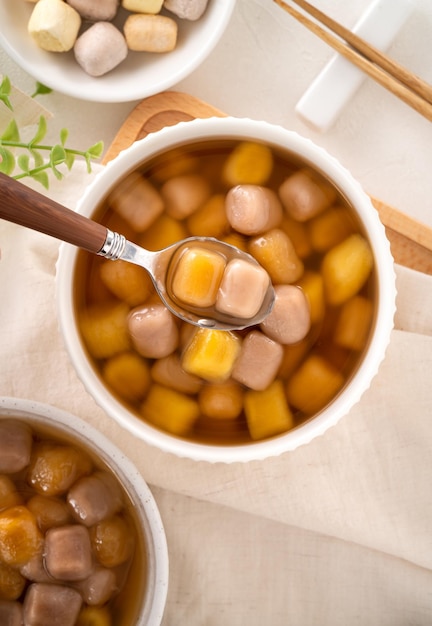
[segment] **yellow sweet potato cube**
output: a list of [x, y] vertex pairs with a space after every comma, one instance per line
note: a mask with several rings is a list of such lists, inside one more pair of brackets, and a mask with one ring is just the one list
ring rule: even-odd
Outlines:
[[130, 525], [122, 515], [112, 515], [100, 520], [90, 528], [90, 538], [93, 551], [98, 563], [106, 568], [115, 568], [127, 562], [132, 555], [135, 545], [133, 534]]
[[310, 344], [309, 340], [306, 338], [296, 343], [283, 346], [284, 350], [282, 361], [277, 374], [279, 378], [286, 380], [296, 370], [308, 351]]
[[106, 606], [95, 606], [85, 605], [81, 610], [78, 616], [76, 626], [112, 626], [113, 622], [109, 608]]
[[280, 227], [287, 235], [290, 239], [298, 256], [303, 259], [310, 255], [312, 251], [312, 248], [308, 231], [305, 224], [296, 220], [286, 215], [285, 215], [280, 226]]
[[188, 233], [183, 223], [175, 219], [164, 213], [142, 234], [139, 241], [139, 245], [149, 250], [155, 251], [160, 250], [187, 237]]
[[264, 268], [270, 276], [273, 283], [278, 284], [289, 284], [298, 280], [303, 273], [304, 269], [303, 263], [297, 254], [291, 241], [284, 231], [280, 229], [272, 229], [263, 235], [253, 238], [250, 242], [249, 247], [249, 251]]
[[127, 328], [127, 319], [129, 312], [129, 307], [124, 303], [115, 304], [97, 305], [81, 313], [79, 317], [79, 326], [85, 343], [88, 350], [95, 359], [108, 358], [118, 353], [126, 351], [130, 348], [130, 340]]
[[182, 356], [182, 366], [188, 372], [196, 375], [210, 382], [219, 382], [228, 379], [231, 374], [235, 362], [239, 354], [241, 346], [241, 339], [230, 331], [203, 329], [198, 328], [193, 335]]
[[340, 243], [329, 250], [324, 257], [321, 268], [323, 279], [326, 299], [328, 303], [335, 306], [341, 304], [358, 293], [368, 279], [373, 267], [373, 255], [368, 242], [364, 237], [359, 234], [353, 234]]
[[230, 186], [241, 184], [249, 184], [264, 185], [270, 177], [273, 167], [273, 156], [270, 148], [262, 144], [255, 142], [243, 141], [236, 146], [228, 157], [224, 165], [222, 175], [225, 182]]
[[210, 236], [220, 238], [223, 234], [229, 230], [229, 225], [225, 209], [225, 196], [222, 194], [215, 194], [208, 199], [202, 207], [189, 216], [186, 223], [190, 233], [193, 236]]
[[336, 344], [342, 347], [358, 351], [362, 350], [366, 343], [370, 328], [373, 314], [373, 306], [371, 301], [361, 296], [356, 296], [346, 302], [342, 306], [335, 330], [334, 336], [334, 340]]
[[334, 206], [314, 218], [307, 224], [309, 239], [313, 248], [317, 251], [323, 252], [340, 243], [353, 232], [353, 224], [349, 217], [345, 208]]
[[12, 479], [7, 476], [3, 474], [0, 474], [0, 511], [1, 511], [10, 507], [21, 504], [23, 501], [22, 497], [17, 490], [16, 486]]
[[147, 271], [143, 268], [125, 261], [118, 260], [114, 262], [110, 261], [103, 262], [100, 267], [100, 276], [102, 281], [111, 292], [118, 298], [124, 301], [129, 305], [134, 307], [145, 302], [154, 291], [153, 283]]
[[18, 570], [5, 564], [0, 561], [0, 601], [5, 600], [17, 600], [21, 595], [26, 585], [26, 579], [22, 576]]
[[235, 232], [232, 232], [222, 238], [222, 241], [228, 244], [236, 247], [245, 252], [248, 252], [248, 247], [247, 242], [245, 237], [240, 234]]
[[262, 391], [249, 390], [245, 392], [244, 401], [244, 408], [250, 435], [252, 439], [257, 440], [263, 439], [280, 434], [289, 430], [294, 426], [294, 422], [292, 413], [287, 402], [282, 382], [278, 379], [273, 382], [269, 387]]
[[180, 257], [174, 270], [174, 274], [172, 280], [172, 293], [179, 300], [188, 305], [198, 307], [209, 307], [215, 304], [219, 288], [225, 268], [226, 262], [224, 257], [218, 253], [196, 246], [185, 251]]
[[307, 415], [312, 415], [326, 406], [340, 390], [344, 382], [344, 378], [341, 372], [319, 355], [311, 355], [304, 361], [290, 379], [287, 385], [287, 397], [290, 404], [300, 410]]
[[310, 310], [310, 316], [311, 324], [314, 324], [323, 320], [325, 312], [326, 305], [324, 291], [324, 285], [322, 276], [320, 273], [311, 271], [306, 271], [298, 283], [308, 299]]
[[152, 170], [152, 177], [159, 183], [165, 182], [176, 176], [195, 172], [199, 167], [199, 159], [193, 155], [186, 152], [181, 148], [170, 150], [169, 155], [164, 155], [164, 159]]
[[123, 399], [134, 402], [143, 398], [149, 387], [150, 383], [150, 368], [145, 360], [135, 353], [131, 352], [125, 352], [109, 358], [104, 365], [102, 373], [107, 384]]
[[220, 383], [205, 384], [201, 390], [198, 397], [200, 409], [203, 415], [216, 419], [223, 420], [232, 420], [239, 416], [243, 408], [243, 397], [244, 393], [242, 385], [233, 380], [228, 380]]
[[27, 469], [26, 478], [27, 483], [41, 496], [53, 497], [66, 494], [69, 489], [78, 479], [91, 473], [93, 466], [92, 460], [85, 451], [72, 445], [41, 442], [34, 445], [30, 462]]
[[198, 401], [187, 395], [155, 383], [151, 386], [143, 404], [141, 408], [141, 413], [143, 417], [156, 426], [171, 433], [178, 435], [184, 435], [189, 431], [193, 424], [199, 416], [199, 410]]
[[42, 550], [43, 538], [41, 533], [38, 528], [36, 520], [32, 513], [25, 506], [17, 506], [8, 509], [0, 513], [0, 560], [7, 565], [14, 567], [19, 567], [33, 558]]

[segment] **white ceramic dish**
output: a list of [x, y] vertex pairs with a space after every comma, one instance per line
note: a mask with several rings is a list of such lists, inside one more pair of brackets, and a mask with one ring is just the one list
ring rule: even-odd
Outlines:
[[182, 123], [150, 135], [123, 152], [106, 166], [91, 185], [79, 205], [79, 212], [89, 216], [120, 179], [148, 159], [168, 149], [197, 141], [220, 138], [255, 139], [292, 153], [319, 170], [332, 181], [354, 209], [368, 237], [374, 255], [377, 290], [377, 312], [367, 351], [353, 376], [333, 402], [313, 418], [290, 431], [274, 438], [244, 445], [222, 446], [198, 444], [166, 434], [135, 416], [113, 397], [101, 381], [89, 360], [78, 331], [74, 310], [74, 277], [77, 249], [65, 244], [61, 247], [57, 277], [57, 299], [61, 329], [72, 361], [87, 390], [112, 418], [136, 436], [161, 449], [183, 457], [214, 462], [235, 462], [261, 459], [294, 449], [323, 433], [349, 411], [369, 386], [384, 356], [390, 338], [395, 308], [395, 279], [392, 256], [383, 226], [369, 198], [347, 170], [324, 150], [296, 133], [275, 125], [246, 119], [226, 118], [212, 118]]
[[[85, 73], [76, 62], [73, 53], [52, 53], [39, 49], [27, 32], [27, 25], [34, 4], [30, 2], [11, 0], [1, 0], [0, 5], [0, 44], [16, 63], [37, 80], [55, 90], [80, 99], [101, 102], [124, 102], [138, 100], [170, 88], [191, 73], [210, 54], [222, 35], [228, 23], [235, 4], [235, 0], [210, 0], [205, 14], [198, 21], [177, 20], [179, 25], [178, 43], [175, 50], [166, 54], [155, 54], [130, 52], [126, 60], [114, 70], [103, 76], [94, 78]], [[120, 10], [120, 17], [115, 19], [120, 25], [125, 19]]]
[[76, 416], [48, 405], [23, 399], [2, 396], [0, 400], [0, 420], [6, 418], [21, 418], [36, 428], [48, 428], [71, 441], [84, 445], [105, 462], [114, 472], [127, 491], [135, 506], [135, 511], [140, 522], [143, 534], [143, 541], [147, 548], [147, 565], [145, 593], [140, 606], [140, 617], [132, 626], [157, 626], [161, 623], [165, 606], [168, 587], [168, 553], [164, 529], [157, 506], [152, 494], [141, 475], [129, 459], [100, 432]]

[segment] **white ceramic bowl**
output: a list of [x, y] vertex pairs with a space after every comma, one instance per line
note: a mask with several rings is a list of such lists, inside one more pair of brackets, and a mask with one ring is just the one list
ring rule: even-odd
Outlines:
[[142, 542], [146, 547], [147, 570], [144, 575], [145, 587], [143, 597], [137, 600], [138, 618], [129, 626], [157, 626], [161, 623], [166, 601], [168, 586], [168, 553], [164, 529], [156, 503], [147, 485], [139, 472], [128, 458], [100, 432], [76, 416], [48, 405], [23, 399], [8, 397], [0, 397], [0, 419], [22, 419], [35, 429], [47, 429], [53, 435], [84, 447], [111, 468], [125, 489], [133, 503], [142, 534]]
[[104, 169], [91, 185], [80, 203], [79, 212], [89, 216], [118, 181], [148, 159], [168, 149], [197, 141], [221, 138], [254, 139], [262, 141], [273, 147], [286, 150], [316, 168], [333, 182], [356, 212], [370, 243], [374, 255], [377, 299], [375, 320], [367, 350], [353, 375], [343, 389], [329, 405], [313, 418], [280, 436], [250, 444], [227, 446], [198, 444], [171, 436], [158, 430], [134, 415], [115, 399], [101, 381], [88, 358], [78, 330], [74, 307], [74, 276], [77, 250], [63, 243], [58, 264], [57, 297], [61, 329], [72, 361], [87, 390], [112, 418], [136, 436], [161, 449], [183, 457], [214, 462], [231, 462], [261, 459], [294, 449], [321, 434], [348, 412], [369, 386], [385, 354], [393, 324], [395, 305], [395, 279], [392, 256], [383, 226], [369, 198], [347, 170], [323, 149], [294, 132], [264, 122], [232, 118], [212, 118], [182, 123], [150, 135], [123, 152]]
[[[214, 48], [222, 35], [228, 23], [235, 4], [235, 0], [210, 0], [206, 12], [198, 21], [180, 20], [173, 14], [165, 13], [176, 19], [179, 25], [178, 42], [175, 50], [165, 54], [155, 54], [130, 52], [126, 60], [112, 71], [103, 76], [96, 78], [90, 76], [76, 63], [73, 52], [63, 53], [46, 52], [38, 47], [27, 32], [27, 24], [34, 6], [32, 2], [12, 0], [1, 0], [0, 5], [0, 44], [11, 58], [35, 79], [55, 90], [80, 99], [101, 102], [124, 102], [141, 99], [167, 89], [179, 82], [199, 66]], [[121, 13], [115, 22], [120, 26], [124, 20]]]

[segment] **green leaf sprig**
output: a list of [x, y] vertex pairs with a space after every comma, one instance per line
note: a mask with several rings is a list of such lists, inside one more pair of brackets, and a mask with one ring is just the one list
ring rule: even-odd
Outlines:
[[9, 99], [9, 97], [11, 90], [11, 84], [9, 79], [6, 75], [2, 81], [0, 85], [0, 102], [3, 102], [8, 109], [13, 110], [13, 109], [12, 105]]
[[[25, 177], [30, 177], [47, 188], [49, 187], [49, 179], [48, 172], [51, 171], [57, 179], [61, 180], [64, 175], [58, 167], [64, 163], [68, 171], [72, 169], [76, 157], [80, 157], [85, 160], [89, 174], [92, 170], [91, 166], [92, 160], [97, 159], [102, 155], [104, 144], [100, 141], [83, 151], [65, 147], [68, 136], [68, 129], [61, 129], [59, 143], [52, 145], [43, 144], [48, 128], [45, 116], [40, 116], [34, 136], [27, 143], [21, 140], [20, 132], [15, 119], [11, 120], [0, 138], [0, 171], [18, 180]], [[0, 85], [0, 102], [13, 111], [12, 105], [9, 98], [11, 87], [9, 79], [5, 76]], [[51, 90], [38, 83], [32, 98], [39, 94], [49, 93]], [[14, 174], [17, 167], [20, 171]]]

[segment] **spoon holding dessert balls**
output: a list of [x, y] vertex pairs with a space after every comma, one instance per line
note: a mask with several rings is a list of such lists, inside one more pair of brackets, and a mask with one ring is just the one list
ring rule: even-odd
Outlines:
[[268, 274], [251, 255], [231, 245], [210, 237], [190, 237], [159, 251], [149, 251], [129, 241], [125, 237], [31, 189], [12, 178], [0, 173], [0, 217], [6, 220], [46, 234], [111, 260], [123, 260], [142, 267], [148, 271], [158, 294], [169, 310], [179, 318], [194, 325], [210, 329], [237, 330], [258, 324], [270, 313], [274, 302], [275, 293]]

